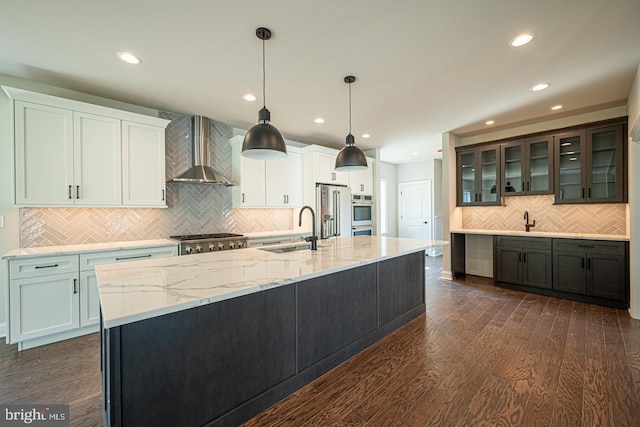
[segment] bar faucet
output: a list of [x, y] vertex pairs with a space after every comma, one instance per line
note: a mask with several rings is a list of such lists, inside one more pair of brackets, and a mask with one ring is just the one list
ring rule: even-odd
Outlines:
[[533, 220], [533, 223], [529, 224], [529, 215], [528, 211], [525, 211], [524, 215], [525, 225], [525, 231], [528, 232], [530, 231], [530, 228], [535, 227], [535, 220]]
[[304, 210], [307, 209], [311, 212], [312, 218], [312, 235], [304, 238], [305, 242], [311, 242], [311, 250], [317, 250], [317, 240], [318, 238], [316, 232], [316, 218], [314, 210], [310, 206], [306, 205], [301, 208], [299, 215], [299, 226], [302, 226], [302, 215]]

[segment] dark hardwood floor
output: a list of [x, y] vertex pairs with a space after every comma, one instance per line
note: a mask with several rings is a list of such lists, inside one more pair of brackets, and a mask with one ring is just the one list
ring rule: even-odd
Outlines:
[[[471, 277], [455, 282], [440, 280], [441, 258], [427, 258], [427, 313], [246, 423], [245, 427], [268, 426], [482, 426], [640, 426], [640, 321], [631, 319], [626, 311], [512, 291], [492, 286], [490, 280]], [[0, 344], [0, 403], [70, 403], [71, 424], [75, 426], [102, 425], [98, 335], [87, 336], [17, 353], [15, 346]]]

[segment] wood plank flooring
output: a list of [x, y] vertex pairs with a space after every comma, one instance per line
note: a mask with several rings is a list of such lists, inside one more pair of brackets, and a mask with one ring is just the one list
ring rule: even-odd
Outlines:
[[[640, 321], [631, 319], [626, 311], [535, 295], [494, 287], [490, 280], [470, 277], [454, 282], [440, 280], [441, 258], [428, 258], [427, 313], [246, 423], [245, 427], [280, 426], [583, 426], [640, 426]], [[102, 426], [98, 334], [87, 336], [17, 353], [16, 347], [0, 343], [0, 403], [70, 403], [71, 424], [75, 426]]]

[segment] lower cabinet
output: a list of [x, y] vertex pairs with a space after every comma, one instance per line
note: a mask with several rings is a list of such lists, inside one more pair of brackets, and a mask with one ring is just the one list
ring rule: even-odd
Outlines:
[[562, 291], [621, 301], [628, 301], [628, 277], [627, 272], [626, 243], [605, 241], [554, 239], [554, 289]]
[[18, 343], [21, 350], [97, 331], [100, 318], [100, 304], [95, 269], [95, 265], [156, 257], [177, 256], [177, 245], [76, 254], [13, 259], [8, 261], [9, 279], [9, 344]]
[[496, 236], [496, 277], [498, 281], [550, 289], [552, 288], [552, 273], [551, 238], [529, 238], [505, 236]]
[[543, 293], [549, 295], [623, 308], [629, 308], [629, 263], [627, 242], [576, 239], [494, 236], [494, 277], [496, 282], [522, 290]]

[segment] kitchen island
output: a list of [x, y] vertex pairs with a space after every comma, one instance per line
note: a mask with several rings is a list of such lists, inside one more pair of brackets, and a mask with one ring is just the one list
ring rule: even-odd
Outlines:
[[320, 376], [425, 311], [424, 250], [446, 242], [382, 237], [360, 236], [322, 241], [317, 252], [308, 250], [274, 253], [255, 248], [135, 262], [124, 265], [104, 265], [96, 267], [102, 310], [102, 366], [106, 424], [113, 426], [176, 425], [238, 425]]

